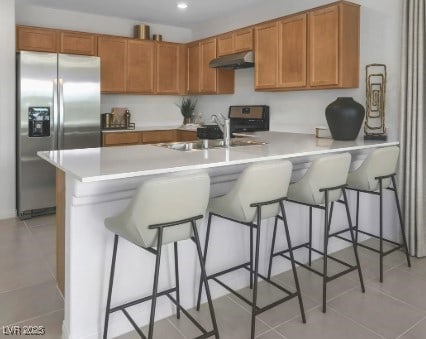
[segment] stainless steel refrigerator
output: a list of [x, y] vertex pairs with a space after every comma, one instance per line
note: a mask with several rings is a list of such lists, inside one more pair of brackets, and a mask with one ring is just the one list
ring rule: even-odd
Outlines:
[[55, 168], [39, 158], [36, 153], [42, 151], [96, 147], [100, 147], [100, 61], [98, 57], [22, 51], [17, 54], [17, 186], [17, 206], [18, 216], [23, 219], [42, 214], [54, 212], [55, 204]]

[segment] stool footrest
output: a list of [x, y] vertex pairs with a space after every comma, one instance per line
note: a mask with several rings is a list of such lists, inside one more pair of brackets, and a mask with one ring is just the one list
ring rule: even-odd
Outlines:
[[127, 311], [123, 308], [122, 311], [128, 320], [134, 328], [137, 333], [139, 334], [142, 339], [147, 339], [147, 338], [141, 330], [137, 325], [133, 319]]
[[[148, 297], [141, 298], [124, 304], [116, 306], [110, 309], [110, 313], [113, 313], [117, 311], [122, 310], [128, 307], [129, 307], [148, 301], [152, 299], [152, 296], [146, 296]], [[166, 295], [169, 293], [175, 292], [176, 290], [176, 288], [173, 288], [160, 292], [157, 293], [157, 297]]]
[[[382, 253], [383, 257], [395, 251], [404, 247], [404, 245], [385, 238], [381, 239], [386, 242], [395, 246], [395, 247], [389, 250]], [[381, 253], [380, 250], [362, 243], [357, 243], [357, 246], [370, 250], [376, 253]], [[340, 239], [349, 242], [353, 242], [349, 239], [339, 235], [341, 233], [347, 232], [350, 230], [344, 230], [346, 231], [341, 231], [334, 233], [329, 236], [333, 236]], [[365, 231], [359, 230], [358, 231], [358, 232], [372, 237], [376, 239], [380, 239], [380, 237], [371, 233]], [[355, 230], [358, 227], [354, 227]]]
[[[249, 305], [254, 306], [252, 302], [235, 290], [217, 278], [219, 276], [228, 273], [235, 270], [244, 268], [250, 272], [254, 272], [250, 268], [250, 262], [244, 264], [238, 265], [225, 270], [214, 274], [207, 277], [207, 279], [212, 279], [227, 290], [232, 293], [239, 298]], [[285, 293], [288, 294], [287, 296], [274, 302], [263, 307], [256, 306], [255, 315], [259, 314], [276, 306], [288, 300], [298, 296], [298, 292], [292, 292], [280, 285], [271, 280], [259, 273], [258, 272], [258, 277]]]

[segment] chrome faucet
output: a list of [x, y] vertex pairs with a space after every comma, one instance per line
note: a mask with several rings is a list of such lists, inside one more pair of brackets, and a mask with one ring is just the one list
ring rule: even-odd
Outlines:
[[223, 137], [224, 147], [229, 147], [230, 145], [230, 139], [231, 135], [230, 130], [230, 119], [225, 117], [224, 115], [220, 113], [220, 114], [222, 121], [215, 114], [211, 116], [211, 120], [216, 123], [222, 132], [223, 133]]

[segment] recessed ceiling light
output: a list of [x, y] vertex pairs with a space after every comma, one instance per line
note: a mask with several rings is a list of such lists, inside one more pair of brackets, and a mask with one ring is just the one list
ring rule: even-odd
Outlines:
[[181, 2], [177, 4], [177, 7], [180, 9], [186, 9], [188, 7], [187, 3]]

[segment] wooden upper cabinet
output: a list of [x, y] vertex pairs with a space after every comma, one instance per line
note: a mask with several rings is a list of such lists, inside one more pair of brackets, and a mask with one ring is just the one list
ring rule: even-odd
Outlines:
[[123, 38], [104, 36], [98, 36], [98, 55], [101, 60], [101, 92], [120, 93], [126, 92], [126, 82], [127, 78], [126, 74], [127, 70], [127, 39]]
[[253, 28], [249, 27], [251, 28], [242, 29], [234, 32], [234, 52], [238, 52], [245, 51], [253, 50]]
[[244, 51], [253, 50], [253, 30], [251, 27], [220, 35], [217, 39], [217, 56], [222, 56]]
[[359, 87], [359, 5], [344, 2], [330, 6], [310, 11], [309, 16], [309, 86], [314, 87], [335, 87], [346, 88]]
[[17, 34], [16, 38], [17, 42], [17, 50], [37, 51], [46, 52], [51, 52], [56, 53], [58, 50], [58, 46], [57, 42], [58, 38], [57, 31], [53, 29], [23, 26], [17, 26]]
[[199, 43], [188, 44], [187, 60], [188, 59], [187, 65], [188, 79], [188, 84], [187, 89], [189, 94], [195, 94], [199, 93], [200, 89], [200, 48]]
[[61, 31], [59, 34], [59, 52], [62, 53], [71, 54], [88, 55], [92, 56], [97, 55], [97, 36], [94, 34], [77, 32]]
[[329, 7], [313, 11], [309, 13], [310, 41], [310, 86], [338, 85], [339, 81], [339, 67], [338, 63], [339, 59], [339, 8], [336, 4], [335, 6]]
[[185, 66], [183, 58], [184, 58], [183, 49], [180, 44], [163, 42], [157, 42], [156, 47], [157, 62], [156, 73], [157, 87], [156, 92], [160, 94], [178, 94], [182, 93], [182, 77], [186, 73], [180, 69]]
[[217, 40], [217, 56], [221, 56], [230, 54], [234, 53], [234, 34], [232, 33], [227, 33], [229, 34], [224, 34], [218, 37]]
[[127, 42], [127, 92], [140, 93], [155, 93], [155, 62], [156, 46], [154, 41], [129, 39]]
[[307, 83], [307, 17], [306, 13], [296, 15], [283, 19], [278, 22], [278, 81], [277, 86], [281, 88], [292, 88], [305, 87]]
[[217, 70], [209, 67], [210, 61], [216, 58], [216, 38], [200, 41], [200, 59], [201, 63], [200, 74], [200, 93], [212, 93], [216, 92], [217, 88]]
[[255, 89], [274, 89], [277, 85], [278, 63], [278, 22], [272, 22], [255, 26]]

